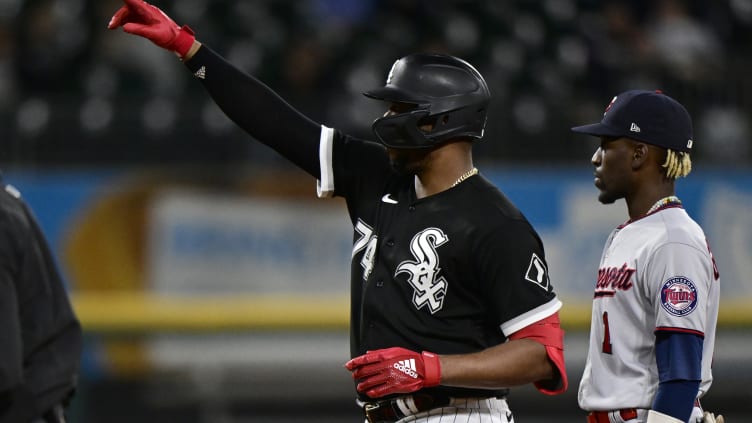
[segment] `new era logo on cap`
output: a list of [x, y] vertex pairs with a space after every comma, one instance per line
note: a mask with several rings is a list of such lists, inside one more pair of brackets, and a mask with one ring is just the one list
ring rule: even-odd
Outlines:
[[615, 137], [627, 137], [650, 144], [680, 152], [690, 152], [693, 145], [693, 129], [690, 115], [682, 105], [672, 98], [659, 91], [639, 90], [631, 90], [619, 94], [613, 98], [607, 107], [601, 122], [572, 128], [572, 131], [596, 136]]

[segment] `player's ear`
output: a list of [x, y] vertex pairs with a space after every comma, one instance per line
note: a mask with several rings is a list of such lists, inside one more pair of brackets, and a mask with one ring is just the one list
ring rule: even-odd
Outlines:
[[647, 144], [639, 142], [634, 142], [633, 146], [632, 157], [632, 169], [636, 170], [640, 168], [646, 164], [650, 155], [649, 152], [649, 147]]

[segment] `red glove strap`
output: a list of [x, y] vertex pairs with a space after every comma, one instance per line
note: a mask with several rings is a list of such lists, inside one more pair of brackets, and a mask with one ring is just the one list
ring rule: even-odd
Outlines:
[[184, 25], [179, 31], [171, 47], [181, 58], [185, 56], [188, 52], [192, 46], [195, 40], [195, 34], [193, 30], [188, 26]]
[[441, 369], [439, 355], [423, 350], [422, 355], [424, 366], [424, 386], [427, 387], [436, 386], [440, 385], [441, 377]]

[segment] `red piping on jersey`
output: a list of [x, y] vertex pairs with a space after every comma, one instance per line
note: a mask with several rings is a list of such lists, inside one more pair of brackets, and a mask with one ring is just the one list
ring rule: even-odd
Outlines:
[[618, 226], [617, 229], [622, 229], [626, 226], [633, 222], [640, 220], [646, 217], [654, 214], [666, 209], [673, 208], [683, 208], [682, 203], [669, 203], [659, 208], [648, 214], [646, 214], [637, 218], [629, 220]]
[[662, 332], [681, 333], [686, 333], [696, 335], [704, 338], [704, 332], [690, 329], [673, 327], [656, 327], [654, 333]]

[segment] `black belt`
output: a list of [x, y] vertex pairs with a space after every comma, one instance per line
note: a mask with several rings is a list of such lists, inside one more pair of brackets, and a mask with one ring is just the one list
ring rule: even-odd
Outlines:
[[425, 411], [449, 405], [452, 398], [446, 396], [432, 395], [421, 393], [386, 400], [369, 402], [363, 403], [363, 408], [367, 422], [372, 423], [388, 423], [397, 421], [405, 417]]

